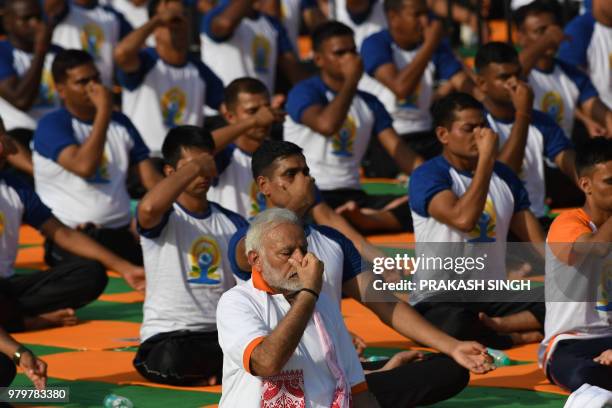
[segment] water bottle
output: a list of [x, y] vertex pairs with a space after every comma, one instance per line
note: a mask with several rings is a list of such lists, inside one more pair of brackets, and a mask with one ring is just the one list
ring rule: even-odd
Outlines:
[[112, 393], [105, 396], [103, 404], [104, 408], [133, 408], [134, 406], [132, 402], [128, 398], [118, 395]]
[[496, 367], [508, 366], [512, 364], [512, 360], [503, 351], [489, 348], [487, 348], [487, 351], [489, 355], [493, 358], [493, 362]]

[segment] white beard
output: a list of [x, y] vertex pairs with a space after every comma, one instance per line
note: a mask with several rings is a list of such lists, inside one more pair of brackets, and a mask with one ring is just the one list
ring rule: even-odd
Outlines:
[[281, 278], [281, 272], [277, 269], [270, 266], [265, 257], [263, 257], [263, 266], [262, 275], [267, 284], [272, 288], [287, 291], [294, 292], [302, 289], [304, 284], [299, 280], [290, 280]]

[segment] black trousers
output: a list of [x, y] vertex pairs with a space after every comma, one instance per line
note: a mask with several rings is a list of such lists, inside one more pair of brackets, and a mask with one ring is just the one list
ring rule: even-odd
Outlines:
[[[433, 404], [451, 398], [460, 392], [467, 386], [470, 377], [468, 370], [462, 367], [449, 357], [441, 354], [427, 354], [424, 360], [409, 363], [392, 370], [367, 374], [366, 379], [369, 389], [376, 398], [382, 408], [402, 408]], [[385, 361], [372, 363], [363, 363], [364, 369], [376, 369], [383, 365]]]
[[213, 376], [217, 376], [218, 381], [221, 382], [223, 365], [223, 353], [219, 345], [217, 332], [195, 332], [183, 330], [158, 334], [146, 340], [140, 346], [133, 362], [134, 367], [144, 377], [153, 382], [174, 385], [192, 385]]
[[1, 353], [0, 354], [0, 387], [8, 387], [12, 382], [16, 375], [16, 368], [14, 363], [12, 359]]
[[592, 360], [606, 350], [612, 349], [612, 336], [602, 338], [578, 340], [563, 340], [558, 343], [549, 361], [547, 369], [547, 374], [550, 381], [564, 388], [573, 392], [586, 383], [612, 391], [612, 367], [603, 365]]
[[[100, 244], [124, 259], [136, 265], [143, 265], [142, 249], [129, 229], [129, 226], [116, 229], [104, 228], [98, 228], [89, 223], [86, 227], [80, 230]], [[48, 265], [53, 266], [72, 260], [83, 259], [78, 256], [57, 245], [52, 241], [48, 239], [44, 243], [45, 251], [45, 261]]]
[[543, 327], [545, 315], [545, 303], [541, 302], [420, 302], [414, 306], [423, 316], [428, 321], [446, 333], [460, 340], [470, 340], [477, 341], [486, 346], [497, 349], [510, 349], [513, 345], [511, 337], [506, 334], [498, 334], [482, 323], [478, 316], [479, 312], [483, 312], [492, 317], [499, 317], [511, 315], [524, 311], [530, 311]]
[[24, 317], [33, 316], [65, 308], [80, 308], [93, 301], [102, 293], [108, 281], [105, 269], [100, 263], [90, 260], [78, 259], [63, 263], [47, 270], [24, 275], [16, 275], [0, 280], [0, 325], [10, 332], [23, 330]]

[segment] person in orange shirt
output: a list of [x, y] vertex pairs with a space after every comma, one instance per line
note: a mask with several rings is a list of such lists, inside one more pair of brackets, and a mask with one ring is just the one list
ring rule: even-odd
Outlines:
[[568, 390], [575, 391], [586, 383], [612, 391], [612, 244], [612, 140], [600, 137], [591, 140], [576, 156], [576, 169], [579, 180], [578, 185], [585, 194], [586, 201], [583, 207], [563, 213], [552, 223], [547, 239], [546, 260], [546, 303], [545, 338], [540, 347], [539, 354], [540, 364], [552, 382]]

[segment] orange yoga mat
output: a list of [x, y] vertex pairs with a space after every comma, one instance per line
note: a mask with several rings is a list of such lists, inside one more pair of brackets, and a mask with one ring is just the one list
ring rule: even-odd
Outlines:
[[397, 246], [405, 244], [413, 243], [415, 242], [414, 233], [408, 232], [403, 232], [405, 233], [385, 234], [370, 235], [366, 237], [368, 241], [374, 244], [389, 246]]
[[382, 323], [376, 315], [364, 306], [352, 299], [344, 299], [342, 302], [342, 313], [347, 327], [350, 332], [354, 333], [363, 338], [367, 345], [371, 347], [387, 347], [406, 348], [418, 346], [414, 342], [401, 335], [394, 330]]
[[48, 363], [48, 377], [71, 380], [97, 381], [125, 385], [140, 385], [161, 388], [219, 393], [221, 392], [221, 386], [191, 387], [180, 387], [153, 383], [143, 378], [135, 370], [132, 363], [136, 352], [108, 351], [77, 351], [47, 355], [42, 358]]
[[17, 268], [22, 268], [35, 269], [42, 270], [48, 268], [44, 262], [44, 250], [42, 246], [37, 246], [35, 247], [22, 248], [18, 250], [15, 266]]
[[136, 291], [131, 292], [110, 294], [103, 294], [97, 299], [104, 301], [123, 303], [138, 303], [144, 301], [144, 294]]
[[522, 389], [567, 395], [570, 394], [559, 387], [550, 383], [536, 363], [520, 365], [501, 367], [489, 373], [482, 375], [471, 374], [470, 386], [510, 388]]
[[19, 243], [23, 245], [42, 245], [44, 241], [44, 238], [39, 231], [32, 227], [28, 225], [22, 225], [20, 229]]
[[19, 342], [24, 343], [67, 348], [79, 350], [106, 350], [139, 345], [139, 332], [140, 324], [131, 322], [109, 321], [94, 320], [83, 322], [74, 326], [54, 328], [50, 329], [15, 334], [14, 336]]

